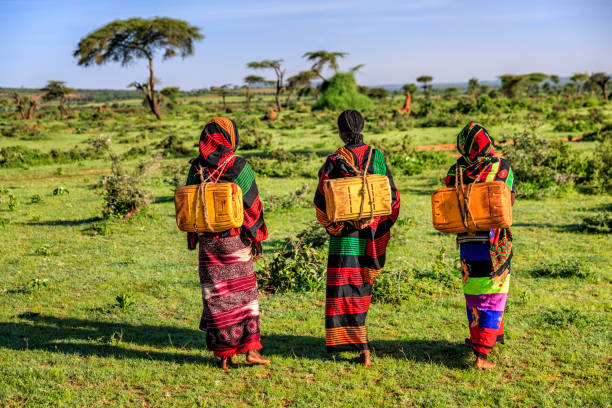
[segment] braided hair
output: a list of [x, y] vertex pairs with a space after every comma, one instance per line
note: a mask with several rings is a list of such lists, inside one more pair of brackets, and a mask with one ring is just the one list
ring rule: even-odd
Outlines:
[[345, 110], [338, 116], [338, 130], [346, 136], [346, 145], [353, 145], [363, 143], [363, 136], [361, 133], [364, 127], [364, 120], [361, 114], [355, 110]]

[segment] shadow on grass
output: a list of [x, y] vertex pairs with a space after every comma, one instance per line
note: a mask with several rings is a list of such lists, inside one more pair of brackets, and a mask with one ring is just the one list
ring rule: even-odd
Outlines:
[[[206, 349], [204, 333], [198, 330], [164, 326], [143, 325], [87, 320], [25, 313], [18, 316], [24, 321], [18, 322], [0, 322], [0, 348], [16, 350], [38, 350], [83, 356], [111, 357], [121, 359], [141, 359], [182, 363], [196, 363], [216, 367], [216, 362], [210, 352], [205, 356], [198, 352]], [[397, 340], [375, 340], [369, 344], [377, 356], [388, 356], [420, 362], [438, 363], [453, 368], [465, 367], [465, 358], [471, 352], [461, 343], [452, 343], [441, 340], [425, 340], [414, 339], [405, 341]], [[270, 334], [262, 336], [261, 342], [264, 346], [264, 354], [271, 357], [276, 356], [302, 358], [314, 360], [334, 360], [347, 361], [353, 358], [327, 353], [325, 349], [325, 342], [323, 337]], [[131, 347], [135, 346], [157, 347], [163, 350], [139, 350]], [[173, 347], [172, 351], [163, 351], [168, 347]]]
[[[83, 356], [111, 357], [121, 359], [141, 359], [182, 363], [196, 363], [216, 367], [216, 363], [212, 355], [193, 354], [193, 350], [205, 350], [204, 335], [201, 331], [168, 326], [134, 325], [122, 323], [75, 319], [26, 313], [18, 316], [25, 320], [21, 322], [0, 322], [0, 347], [15, 350], [38, 350]], [[138, 350], [129, 347], [133, 345], [162, 348], [174, 347], [173, 351], [153, 350]]]
[[105, 219], [99, 216], [95, 216], [89, 218], [74, 220], [54, 220], [34, 222], [27, 222], [23, 223], [24, 225], [37, 226], [76, 226], [101, 221]]
[[[443, 340], [432, 340], [413, 339], [409, 340], [376, 340], [369, 342], [371, 350], [378, 356], [391, 356], [395, 358], [409, 360], [417, 362], [428, 362], [441, 364], [453, 368], [459, 368], [466, 367], [465, 359], [471, 354], [470, 349], [465, 346], [463, 342], [453, 343]], [[356, 351], [354, 357], [343, 357], [344, 354], [332, 354], [326, 352], [324, 339], [319, 337], [282, 335], [275, 334], [262, 336], [262, 342], [267, 356], [276, 356], [328, 360], [351, 360], [358, 355]]]

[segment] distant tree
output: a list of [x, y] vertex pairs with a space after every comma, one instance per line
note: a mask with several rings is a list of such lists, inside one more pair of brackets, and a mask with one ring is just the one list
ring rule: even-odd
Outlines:
[[251, 96], [250, 91], [251, 87], [255, 84], [260, 83], [262, 84], [267, 82], [266, 79], [260, 76], [254, 75], [249, 75], [244, 78], [244, 82], [247, 84], [246, 95], [246, 101], [247, 109], [250, 109]]
[[366, 64], [359, 64], [353, 67], [349, 68], [348, 72], [352, 73], [353, 75], [362, 69], [365, 65]]
[[133, 18], [125, 20], [116, 20], [104, 26], [89, 34], [80, 41], [73, 55], [79, 59], [78, 64], [86, 67], [95, 64], [100, 65], [110, 61], [115, 62], [120, 62], [122, 66], [128, 66], [136, 59], [144, 58], [148, 60], [149, 74], [148, 79], [144, 83], [134, 82], [129, 85], [143, 92], [151, 110], [159, 121], [163, 119], [159, 106], [160, 98], [155, 89], [155, 79], [153, 65], [153, 61], [156, 51], [163, 50], [163, 60], [179, 55], [184, 58], [194, 54], [194, 42], [204, 38], [198, 27], [192, 26], [185, 21], [168, 18], [155, 17], [151, 19]]
[[602, 91], [602, 95], [606, 103], [608, 103], [608, 98], [607, 87], [608, 83], [610, 80], [610, 76], [607, 74], [603, 72], [599, 72], [597, 73], [593, 73], [590, 77], [590, 81], [600, 87]]
[[549, 80], [553, 83], [552, 92], [557, 93], [558, 93], [559, 90], [560, 78], [558, 75], [550, 75]]
[[298, 90], [298, 100], [302, 96], [311, 92], [312, 90], [312, 80], [317, 77], [317, 73], [311, 70], [306, 71], [302, 71], [292, 77], [288, 78], [287, 82], [288, 82], [287, 86], [288, 94], [287, 99], [285, 105], [288, 106], [290, 101], [291, 96]]
[[410, 83], [406, 84], [405, 83], [402, 87], [402, 90], [404, 93], [408, 92], [412, 94], [416, 93], [418, 91], [418, 87], [414, 84]]
[[570, 81], [571, 81], [575, 84], [576, 90], [576, 94], [578, 95], [583, 89], [584, 83], [589, 80], [589, 75], [586, 73], [575, 73], [570, 77]]
[[432, 81], [433, 81], [433, 77], [428, 75], [421, 75], [423, 76], [419, 76], [416, 80], [417, 82], [422, 83], [422, 87], [424, 94], [426, 94], [428, 97], [431, 89], [431, 86], [427, 84]]
[[178, 104], [177, 99], [180, 93], [180, 87], [166, 87], [161, 90], [161, 94], [165, 101], [165, 105], [169, 108], [167, 109], [173, 110], [177, 108]]
[[484, 95], [488, 94], [489, 93], [491, 89], [491, 85], [487, 84], [481, 84], [479, 87], [479, 94]]
[[554, 89], [550, 82], [544, 82], [542, 86], [542, 91], [548, 95], [551, 95], [554, 91]]
[[535, 93], [539, 90], [539, 84], [547, 79], [548, 79], [549, 75], [542, 73], [531, 73], [523, 76], [523, 79], [527, 86], [527, 96], [530, 96]]
[[327, 79], [322, 76], [322, 72], [326, 66], [327, 66], [337, 72], [339, 68], [338, 59], [343, 58], [349, 53], [343, 52], [330, 52], [323, 50], [318, 51], [310, 52], [305, 53], [302, 57], [308, 60], [313, 62], [311, 69], [314, 72], [324, 81]]
[[443, 89], [443, 94], [446, 100], [447, 99], [451, 99], [455, 97], [459, 94], [459, 90], [460, 91], [458, 87], [448, 87]]
[[[13, 98], [17, 108], [17, 110], [20, 114], [21, 118], [24, 120], [28, 120], [33, 118], [36, 109], [38, 105], [37, 101], [33, 98], [28, 98], [30, 97], [20, 95], [16, 92], [13, 93]], [[29, 105], [27, 109], [26, 111], [26, 105]]]
[[524, 77], [520, 76], [509, 74], [505, 74], [498, 77], [501, 81], [501, 92], [508, 98], [513, 99], [517, 97], [520, 86], [522, 83]]
[[472, 95], [475, 97], [477, 97], [479, 93], [479, 82], [477, 78], [473, 77], [471, 78], [470, 78], [468, 82], [468, 86], [467, 90], [468, 94]]
[[226, 84], [216, 87], [211, 87], [211, 91], [217, 95], [222, 97], [223, 108], [223, 112], [227, 112], [226, 100], [226, 96], [230, 93], [231, 84]]
[[44, 93], [42, 97], [43, 100], [48, 101], [59, 99], [58, 109], [62, 117], [67, 115], [68, 113], [65, 107], [65, 104], [67, 99], [67, 95], [74, 91], [68, 87], [64, 81], [49, 80], [44, 88], [41, 89]]
[[276, 92], [275, 97], [277, 109], [277, 112], [281, 112], [282, 110], [280, 99], [280, 95], [282, 90], [284, 86], [284, 80], [285, 70], [281, 70], [281, 64], [284, 60], [281, 59], [277, 60], [266, 60], [249, 62], [247, 65], [248, 68], [255, 69], [273, 69], [277, 77], [276, 82]]
[[363, 94], [373, 99], [383, 99], [389, 96], [390, 94], [389, 90], [386, 89], [381, 87], [376, 87], [358, 86], [358, 91]]

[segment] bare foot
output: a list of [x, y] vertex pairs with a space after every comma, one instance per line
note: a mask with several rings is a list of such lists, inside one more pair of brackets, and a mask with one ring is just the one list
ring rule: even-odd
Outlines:
[[221, 358], [219, 362], [219, 367], [224, 370], [222, 371], [227, 371], [228, 367], [231, 365], [233, 365], [233, 362], [231, 357], [228, 358]]
[[270, 360], [265, 358], [256, 350], [248, 350], [246, 354], [246, 358], [247, 362], [257, 364], [261, 364], [265, 365], [270, 364]]
[[496, 364], [486, 359], [483, 359], [479, 357], [478, 356], [474, 364], [476, 368], [481, 369], [488, 369], [495, 368]]
[[368, 350], [364, 350], [360, 352], [358, 360], [359, 363], [365, 366], [371, 366], [372, 364], [370, 358], [370, 351]]

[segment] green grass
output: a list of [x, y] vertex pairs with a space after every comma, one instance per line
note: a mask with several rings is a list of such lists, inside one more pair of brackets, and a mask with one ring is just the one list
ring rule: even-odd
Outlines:
[[[187, 251], [185, 235], [175, 228], [171, 186], [163, 183], [161, 170], [153, 171], [147, 184], [156, 199], [147, 210], [128, 221], [101, 219], [101, 191], [95, 188], [102, 170], [111, 167], [108, 158], [62, 165], [62, 175], [57, 174], [57, 165], [37, 166], [26, 169], [0, 169], [0, 186], [12, 191], [18, 202], [16, 211], [9, 211], [6, 201], [0, 202], [0, 406], [55, 406], [301, 406], [609, 406], [611, 330], [612, 244], [611, 235], [584, 233], [579, 226], [585, 216], [612, 203], [612, 196], [571, 193], [538, 201], [517, 201], [514, 208], [515, 254], [506, 316], [506, 345], [496, 346], [490, 357], [500, 368], [482, 373], [471, 366], [474, 357], [462, 342], [469, 332], [458, 270], [449, 284], [426, 275], [417, 279], [415, 271], [432, 265], [443, 248], [451, 264], [458, 256], [454, 238], [432, 230], [429, 194], [441, 185], [445, 165], [411, 177], [395, 174], [402, 198], [401, 223], [393, 229], [385, 270], [377, 280], [396, 277], [399, 271], [409, 277], [401, 304], [372, 303], [368, 317], [368, 336], [372, 344], [374, 365], [368, 369], [352, 363], [353, 354], [327, 355], [324, 346], [324, 290], [313, 293], [264, 294], [260, 296], [263, 353], [273, 360], [270, 367], [249, 367], [241, 357], [239, 367], [221, 373], [205, 346], [203, 333], [197, 330], [202, 306], [195, 252]], [[339, 144], [331, 124], [301, 124], [295, 129], [266, 129], [274, 133], [273, 149], [331, 151]], [[270, 259], [273, 244], [302, 230], [314, 216], [313, 208], [294, 208], [265, 213], [270, 236], [264, 244], [265, 259]], [[257, 179], [263, 202], [308, 183], [314, 191], [317, 176]], [[170, 116], [162, 123], [180, 131], [186, 146], [193, 146], [210, 111], [198, 122], [186, 115]], [[568, 258], [589, 268], [586, 277], [554, 277], [537, 275], [543, 263], [554, 265]], [[452, 143], [458, 128], [416, 128], [408, 132], [415, 135], [415, 144]], [[66, 132], [58, 136], [57, 145], [67, 150], [85, 136]], [[365, 136], [374, 143], [383, 136], [399, 142], [404, 131]], [[162, 164], [181, 164], [187, 173], [186, 158], [168, 158]], [[137, 143], [155, 143], [165, 135], [150, 131], [148, 139]], [[129, 128], [138, 125], [125, 118], [131, 136], [141, 135], [143, 131]], [[53, 190], [63, 185], [70, 193], [53, 196]], [[134, 302], [120, 307], [117, 296]], [[0, 145], [21, 143], [6, 137]], [[134, 146], [114, 143], [113, 150]], [[257, 149], [244, 155], [263, 154]]]

